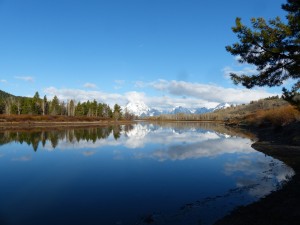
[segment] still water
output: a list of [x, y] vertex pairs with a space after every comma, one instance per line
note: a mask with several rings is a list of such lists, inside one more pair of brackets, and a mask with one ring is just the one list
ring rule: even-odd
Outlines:
[[252, 149], [251, 135], [227, 129], [221, 125], [189, 123], [154, 124], [140, 123], [132, 125], [71, 129], [23, 131], [0, 131], [0, 225], [7, 225], [58, 225], [62, 224], [109, 225], [158, 224], [212, 224], [237, 206], [249, 204], [279, 188], [294, 175], [294, 171], [281, 162]]

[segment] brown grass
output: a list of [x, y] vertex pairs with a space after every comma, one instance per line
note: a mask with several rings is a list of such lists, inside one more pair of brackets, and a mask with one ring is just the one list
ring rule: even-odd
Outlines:
[[258, 110], [257, 112], [250, 114], [245, 117], [245, 122], [250, 125], [260, 126], [264, 125], [283, 126], [293, 122], [298, 121], [300, 120], [300, 112], [290, 105], [284, 105], [286, 106], [281, 106], [273, 109], [263, 110]]
[[3, 122], [26, 122], [30, 121], [35, 122], [90, 122], [104, 120], [109, 120], [107, 119], [96, 117], [76, 116], [56, 116], [44, 115], [46, 116], [38, 115], [2, 115], [4, 114], [0, 115], [0, 123]]

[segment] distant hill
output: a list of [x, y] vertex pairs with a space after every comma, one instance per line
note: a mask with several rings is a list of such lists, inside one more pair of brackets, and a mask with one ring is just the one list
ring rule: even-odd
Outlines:
[[208, 118], [219, 120], [224, 120], [230, 123], [235, 124], [235, 123], [242, 124], [254, 124], [258, 125], [264, 123], [269, 123], [283, 125], [281, 124], [289, 123], [296, 120], [299, 120], [299, 112], [286, 101], [281, 98], [277, 97], [271, 97], [263, 99], [256, 101], [252, 101], [248, 104], [237, 105], [233, 106], [206, 114]]
[[235, 117], [239, 117], [254, 113], [255, 113], [260, 110], [267, 110], [289, 105], [290, 104], [286, 101], [280, 98], [276, 97], [270, 97], [268, 98], [263, 99], [256, 101], [252, 101], [248, 104], [235, 105], [233, 106], [217, 110], [213, 113], [217, 114], [221, 114], [226, 115], [226, 116], [231, 118]]
[[0, 99], [4, 99], [10, 97], [17, 97], [13, 95], [8, 93], [1, 90], [0, 91]]

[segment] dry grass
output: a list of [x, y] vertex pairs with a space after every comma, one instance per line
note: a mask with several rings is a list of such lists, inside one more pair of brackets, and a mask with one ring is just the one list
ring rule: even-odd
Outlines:
[[286, 106], [281, 106], [277, 108], [265, 110], [258, 110], [257, 112], [250, 114], [245, 117], [245, 122], [250, 125], [259, 126], [265, 125], [282, 126], [286, 125], [293, 122], [298, 121], [300, 120], [300, 112], [290, 105], [284, 105]]
[[77, 117], [65, 116], [56, 116], [44, 115], [46, 116], [38, 115], [2, 115], [4, 114], [0, 115], [0, 122], [25, 122], [29, 121], [42, 122], [78, 122], [91, 122], [96, 121], [105, 120], [105, 119], [97, 117], [75, 116]]

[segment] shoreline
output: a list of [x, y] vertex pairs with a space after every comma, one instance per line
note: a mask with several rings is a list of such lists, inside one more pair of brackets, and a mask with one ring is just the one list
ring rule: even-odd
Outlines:
[[270, 127], [264, 128], [248, 128], [257, 135], [258, 140], [251, 146], [256, 150], [279, 160], [291, 167], [295, 172], [295, 174], [290, 181], [285, 184], [282, 188], [249, 205], [239, 207], [226, 216], [216, 222], [215, 225], [251, 225], [255, 224], [262, 225], [294, 225], [299, 224], [300, 214], [300, 201], [299, 203], [300, 195], [300, 147], [299, 143], [300, 135], [300, 122], [280, 128], [274, 128]]
[[121, 120], [116, 121], [112, 120], [100, 120], [98, 121], [61, 121], [63, 122], [55, 121], [44, 121], [38, 122], [40, 121], [30, 121], [10, 122], [0, 122], [0, 130], [12, 130], [10, 129], [16, 130], [21, 129], [25, 129], [46, 128], [59, 128], [64, 127], [62, 128], [73, 127], [71, 128], [78, 127], [95, 127], [99, 126], [116, 125], [124, 125], [133, 124], [137, 121]]

